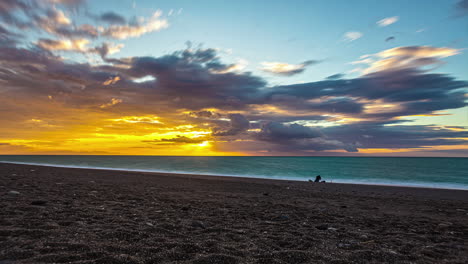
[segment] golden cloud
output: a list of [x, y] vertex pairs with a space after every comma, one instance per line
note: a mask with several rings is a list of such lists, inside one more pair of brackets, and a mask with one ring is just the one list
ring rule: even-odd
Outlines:
[[436, 66], [442, 65], [444, 63], [439, 59], [460, 54], [460, 50], [446, 47], [416, 46], [407, 46], [405, 47], [398, 47], [382, 51], [378, 53], [361, 56], [359, 60], [349, 63], [352, 64], [367, 64], [368, 68], [362, 68], [354, 69], [353, 72], [361, 72], [365, 74], [373, 72], [389, 70], [394, 70], [410, 68], [418, 68], [435, 65]]
[[160, 18], [161, 14], [161, 11], [156, 11], [151, 18], [146, 21], [142, 20], [142, 24], [132, 25], [113, 25], [109, 27], [102, 30], [102, 35], [118, 39], [125, 39], [134, 37], [138, 37], [144, 34], [163, 29], [169, 26], [168, 20]]
[[44, 39], [40, 39], [37, 43], [38, 46], [44, 49], [54, 51], [68, 51], [85, 52], [88, 50], [87, 45], [89, 44], [89, 40], [87, 39], [68, 39], [56, 40]]

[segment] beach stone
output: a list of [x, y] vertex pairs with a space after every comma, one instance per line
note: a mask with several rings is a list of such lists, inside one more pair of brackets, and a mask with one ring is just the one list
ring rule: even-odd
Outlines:
[[8, 195], [17, 196], [15, 195], [20, 195], [20, 192], [12, 190], [13, 191], [9, 191], [8, 194]]
[[329, 228], [328, 224], [324, 224], [315, 226], [317, 228], [315, 229], [322, 230], [327, 230]]
[[338, 243], [337, 246], [339, 248], [344, 248], [344, 249], [352, 247], [351, 246], [351, 244], [347, 243]]
[[443, 222], [439, 224], [438, 227], [441, 228], [447, 228], [453, 225], [451, 222]]
[[35, 200], [31, 202], [31, 205], [43, 206], [47, 204], [47, 201], [43, 200]]
[[291, 218], [287, 215], [281, 215], [279, 216], [274, 218], [273, 220], [280, 221], [286, 221], [290, 219]]
[[328, 227], [327, 231], [328, 230], [334, 232], [335, 232], [339, 229], [332, 227]]
[[206, 229], [206, 225], [203, 222], [194, 220], [195, 221], [192, 221], [191, 225], [192, 227]]

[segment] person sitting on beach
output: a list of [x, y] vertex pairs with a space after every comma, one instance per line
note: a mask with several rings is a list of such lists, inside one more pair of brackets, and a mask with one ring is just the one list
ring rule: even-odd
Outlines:
[[319, 175], [317, 175], [314, 182], [320, 182], [321, 180], [321, 176]]

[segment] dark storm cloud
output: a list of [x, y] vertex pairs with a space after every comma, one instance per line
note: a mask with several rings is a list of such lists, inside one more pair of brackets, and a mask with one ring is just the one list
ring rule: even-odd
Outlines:
[[[356, 79], [348, 79], [328, 80], [316, 82], [276, 87], [269, 92], [266, 96], [270, 101], [274, 101], [279, 96], [293, 96], [304, 99], [315, 99], [327, 96], [361, 98], [371, 100], [375, 100], [380, 99], [390, 103], [398, 103], [402, 110], [395, 112], [390, 112], [382, 114], [388, 118], [409, 115], [424, 114], [428, 114], [434, 111], [459, 108], [467, 105], [466, 101], [465, 92], [459, 89], [468, 87], [468, 81], [460, 81], [446, 74], [441, 74], [427, 73], [414, 69], [405, 69], [394, 71], [390, 70], [372, 73]], [[359, 113], [360, 108], [358, 102], [353, 104], [351, 99], [341, 99], [341, 101], [322, 102], [315, 107], [322, 108], [330, 112], [334, 109], [343, 112]]]
[[137, 57], [132, 60], [130, 69], [122, 72], [133, 78], [139, 78], [147, 76], [151, 76], [157, 79], [153, 88], [162, 96], [166, 96], [170, 100], [191, 110], [198, 110], [211, 107], [234, 110], [243, 108], [248, 101], [256, 95], [267, 83], [261, 78], [248, 73], [235, 73], [231, 72], [223, 73], [213, 73], [207, 64], [217, 60], [215, 55], [211, 49], [209, 50], [186, 50], [157, 58], [153, 57]]
[[125, 18], [125, 17], [122, 16], [114, 12], [107, 12], [95, 17], [95, 18], [101, 21], [112, 24], [124, 24], [127, 22]]
[[284, 109], [295, 110], [305, 110], [317, 112], [328, 113], [361, 113], [363, 109], [363, 105], [356, 101], [346, 97], [341, 97], [329, 99], [322, 100], [319, 102], [311, 102], [307, 101], [307, 98], [297, 96], [293, 96], [285, 94], [275, 94], [266, 102], [283, 107]]
[[187, 43], [189, 47], [180, 53], [182, 58], [190, 62], [206, 63], [211, 62], [219, 62], [217, 59], [217, 52], [215, 49], [209, 48], [206, 49], [200, 48], [193, 50], [191, 48], [191, 43]]
[[417, 99], [435, 99], [443, 95], [450, 95], [450, 92], [462, 88], [468, 87], [468, 81], [459, 81], [452, 77], [445, 74], [430, 74], [414, 69], [406, 69], [394, 71], [390, 70], [372, 73], [355, 79], [347, 79], [329, 80], [309, 83], [275, 87], [270, 93], [270, 97], [276, 94], [285, 94], [297, 96], [304, 98], [317, 98], [323, 96], [352, 96], [370, 99], [388, 99], [395, 102], [411, 101]]
[[231, 114], [228, 116], [230, 120], [229, 124], [229, 128], [226, 130], [221, 129], [223, 128], [215, 128], [213, 131], [213, 136], [233, 136], [248, 130], [250, 126], [250, 123], [243, 115], [239, 114]]
[[262, 126], [261, 130], [256, 136], [260, 139], [270, 141], [283, 141], [293, 139], [314, 138], [321, 137], [323, 134], [319, 130], [297, 124], [285, 125], [281, 123], [273, 122], [268, 122]]
[[[327, 117], [320, 115], [283, 115], [275, 113], [269, 114], [262, 114], [253, 112], [245, 116], [250, 120], [253, 120], [263, 122], [267, 122], [269, 121], [274, 122], [285, 123], [297, 121], [299, 120], [304, 121], [322, 121], [327, 119]], [[260, 128], [253, 124], [250, 125], [254, 127], [257, 128]]]
[[343, 149], [349, 152], [357, 152], [358, 150], [354, 144], [346, 144], [335, 139], [329, 138], [321, 131], [319, 129], [295, 124], [286, 125], [281, 123], [273, 122], [269, 122], [262, 125], [260, 132], [254, 134], [254, 137], [261, 141], [270, 142], [269, 150], [277, 152], [312, 151], [335, 150]]
[[449, 145], [453, 145], [466, 144], [466, 140], [460, 139], [468, 137], [468, 131], [455, 131], [448, 129], [428, 126], [400, 125], [388, 126], [372, 124], [349, 124], [351, 125], [336, 126], [322, 129], [330, 137], [347, 142], [359, 142], [360, 145], [369, 148], [421, 148], [426, 146]]

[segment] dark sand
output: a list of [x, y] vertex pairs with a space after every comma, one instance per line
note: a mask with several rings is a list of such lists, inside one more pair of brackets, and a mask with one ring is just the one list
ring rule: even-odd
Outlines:
[[256, 263], [468, 263], [468, 191], [414, 188], [299, 182], [223, 177], [197, 176], [63, 168], [5, 164], [0, 164], [0, 263]]

